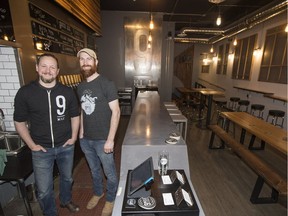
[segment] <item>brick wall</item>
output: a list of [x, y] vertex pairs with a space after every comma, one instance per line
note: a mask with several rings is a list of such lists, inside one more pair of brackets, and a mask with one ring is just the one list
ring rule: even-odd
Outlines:
[[15, 131], [13, 120], [14, 104], [14, 98], [17, 92], [20, 87], [19, 71], [18, 66], [17, 49], [12, 47], [0, 46], [0, 107], [3, 111], [5, 116], [4, 121], [5, 126], [7, 131]]

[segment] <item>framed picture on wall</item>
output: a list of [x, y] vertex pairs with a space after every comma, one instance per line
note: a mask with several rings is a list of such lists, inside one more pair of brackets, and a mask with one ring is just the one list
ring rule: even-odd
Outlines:
[[210, 65], [202, 65], [201, 72], [202, 73], [209, 73], [209, 71]]

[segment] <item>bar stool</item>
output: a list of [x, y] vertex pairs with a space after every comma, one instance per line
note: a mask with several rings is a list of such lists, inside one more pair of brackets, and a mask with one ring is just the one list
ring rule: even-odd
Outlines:
[[170, 116], [173, 115], [182, 115], [182, 112], [179, 110], [175, 110], [171, 109], [173, 110], [167, 110]]
[[213, 120], [216, 113], [216, 122], [218, 123], [220, 117], [220, 113], [223, 111], [227, 104], [227, 101], [220, 101], [214, 100], [215, 106], [214, 111], [212, 117]]
[[183, 115], [170, 115], [172, 119], [172, 120], [176, 125], [182, 136], [185, 141], [186, 141], [187, 132], [188, 122], [187, 118]]
[[[263, 119], [263, 111], [265, 108], [265, 106], [261, 104], [251, 104], [251, 109], [250, 114], [258, 118]], [[256, 113], [258, 110], [258, 115], [256, 115]]]
[[250, 103], [250, 101], [246, 100], [239, 100], [238, 103], [237, 111], [242, 112], [243, 110], [242, 109], [244, 106], [244, 111], [247, 112], [248, 112], [248, 107]]
[[229, 108], [233, 110], [236, 110], [238, 101], [240, 101], [240, 98], [238, 97], [230, 97]]
[[[269, 110], [268, 113], [266, 120], [266, 122], [269, 122], [269, 117], [272, 117], [272, 119], [271, 123], [276, 126], [280, 126], [282, 129], [283, 127], [285, 112], [281, 110]], [[281, 118], [282, 120], [281, 124], [278, 124], [278, 118]]]
[[192, 114], [190, 119], [193, 121], [194, 120], [198, 121], [204, 119], [204, 111], [205, 105], [202, 103], [194, 103], [191, 105], [192, 109]]

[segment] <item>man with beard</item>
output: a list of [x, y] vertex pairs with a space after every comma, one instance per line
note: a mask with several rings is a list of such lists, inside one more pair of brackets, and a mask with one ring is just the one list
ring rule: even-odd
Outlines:
[[78, 85], [77, 91], [80, 101], [82, 110], [81, 115], [80, 133], [79, 135], [81, 148], [85, 155], [91, 171], [93, 182], [93, 195], [87, 205], [87, 209], [93, 209], [104, 195], [103, 178], [101, 164], [107, 179], [106, 184], [106, 201], [102, 212], [102, 216], [107, 216], [112, 214], [115, 199], [118, 185], [118, 179], [115, 166], [113, 150], [114, 150], [114, 140], [120, 117], [120, 111], [117, 90], [113, 82], [104, 77], [97, 72], [97, 66], [98, 62], [96, 54], [92, 49], [84, 48], [77, 53], [77, 57], [79, 58], [81, 72], [85, 80]]
[[[58, 167], [60, 178], [60, 191], [59, 196], [61, 208], [66, 208], [71, 212], [75, 212], [79, 211], [79, 207], [72, 202], [72, 182], [73, 184], [72, 174], [74, 155], [74, 144], [77, 139], [80, 122], [80, 112], [77, 98], [72, 89], [57, 82], [56, 78], [59, 73], [59, 65], [58, 60], [54, 55], [48, 54], [44, 54], [37, 58], [36, 69], [39, 77], [37, 81], [34, 81], [20, 88], [15, 97], [14, 109], [14, 121], [16, 130], [24, 141], [32, 151], [32, 156], [33, 168], [39, 204], [45, 216], [54, 216], [58, 215], [53, 187], [53, 169], [55, 161]], [[30, 124], [30, 128], [26, 127]]]

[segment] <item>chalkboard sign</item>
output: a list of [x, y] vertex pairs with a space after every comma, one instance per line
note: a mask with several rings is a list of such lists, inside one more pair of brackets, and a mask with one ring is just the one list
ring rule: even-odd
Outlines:
[[29, 6], [30, 14], [31, 18], [36, 19], [31, 21], [32, 33], [37, 37], [34, 37], [34, 45], [35, 49], [40, 49], [39, 47], [37, 48], [37, 43], [43, 45], [41, 49], [46, 51], [71, 55], [76, 55], [77, 51], [84, 47], [84, 33], [79, 31], [62, 21], [55, 18], [46, 12], [41, 9], [30, 3], [29, 2]]
[[57, 19], [52, 16], [44, 11], [33, 5], [34, 4], [29, 3], [29, 6], [30, 16], [35, 19], [41, 22], [41, 23], [45, 23], [47, 25], [51, 26], [55, 28], [57, 27]]
[[15, 41], [14, 34], [13, 26], [12, 21], [9, 4], [9, 0], [1, 0], [0, 9], [0, 39], [5, 40], [11, 41]]

